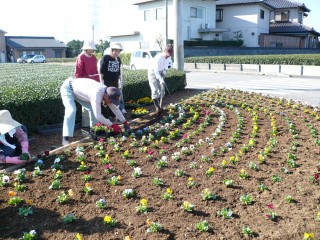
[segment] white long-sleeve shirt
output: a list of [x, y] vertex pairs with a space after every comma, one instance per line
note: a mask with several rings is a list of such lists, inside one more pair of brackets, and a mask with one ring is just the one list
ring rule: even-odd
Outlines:
[[171, 61], [171, 57], [167, 58], [165, 58], [165, 54], [164, 52], [160, 52], [162, 53], [158, 53], [152, 60], [152, 63], [149, 70], [153, 70], [155, 75], [157, 79], [160, 79], [161, 77], [160, 72], [162, 72], [164, 70], [168, 70], [168, 67]]
[[[101, 112], [101, 102], [102, 104], [104, 93], [105, 95], [106, 86], [99, 83], [88, 78], [78, 78], [71, 80], [73, 90], [76, 100], [84, 101], [90, 103], [92, 107], [93, 113], [96, 119], [104, 125], [111, 126], [112, 122], [108, 119], [103, 116]], [[112, 103], [108, 104], [108, 106], [116, 116], [121, 122], [125, 122], [126, 120], [121, 112], [117, 106]]]

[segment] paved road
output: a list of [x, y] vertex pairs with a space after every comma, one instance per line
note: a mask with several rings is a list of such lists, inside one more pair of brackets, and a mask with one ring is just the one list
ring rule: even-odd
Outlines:
[[239, 89], [245, 91], [255, 92], [280, 97], [291, 99], [316, 106], [320, 106], [320, 78], [315, 78], [280, 76], [273, 76], [237, 73], [220, 73], [198, 72], [187, 72], [187, 88], [194, 89], [212, 89], [217, 87], [231, 89]]

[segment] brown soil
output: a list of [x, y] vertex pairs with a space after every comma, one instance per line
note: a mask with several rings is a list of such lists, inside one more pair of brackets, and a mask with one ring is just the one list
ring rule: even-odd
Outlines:
[[[259, 239], [303, 239], [304, 233], [314, 233], [316, 239], [320, 238], [319, 232], [320, 224], [316, 219], [320, 206], [319, 182], [311, 183], [308, 178], [319, 171], [319, 144], [319, 137], [317, 133], [320, 129], [319, 114], [309, 106], [297, 105], [278, 99], [236, 91], [220, 90], [186, 100], [191, 106], [185, 107], [186, 117], [182, 123], [193, 122], [189, 127], [178, 123], [161, 136], [166, 136], [177, 128], [180, 132], [179, 136], [165, 143], [155, 134], [161, 130], [150, 130], [158, 140], [158, 149], [153, 141], [146, 143], [147, 150], [154, 151], [152, 158], [147, 158], [148, 153], [143, 153], [138, 150], [143, 147], [141, 137], [137, 137], [138, 146], [131, 146], [132, 141], [129, 137], [126, 141], [115, 138], [121, 149], [118, 153], [108, 140], [101, 144], [110, 157], [110, 165], [115, 171], [107, 174], [96, 149], [98, 142], [77, 143], [65, 149], [55, 151], [45, 159], [45, 166], [42, 176], [32, 177], [33, 166], [27, 166], [26, 191], [17, 193], [23, 200], [32, 200], [33, 215], [21, 218], [18, 213], [18, 207], [8, 206], [8, 192], [14, 190], [13, 181], [7, 187], [0, 187], [0, 217], [3, 221], [0, 226], [1, 239], [14, 239], [22, 237], [23, 233], [35, 229], [41, 239], [74, 239], [77, 232], [85, 239], [123, 239], [128, 236], [132, 239], [241, 239], [248, 237], [241, 232], [244, 225], [253, 231], [252, 237]], [[85, 173], [76, 170], [79, 166], [75, 150], [79, 145], [85, 148], [85, 163], [90, 169], [93, 178], [90, 182], [93, 192], [90, 196], [83, 191], [85, 183], [81, 178]], [[54, 173], [50, 168], [57, 155], [61, 157], [63, 166], [60, 190], [49, 190]], [[132, 177], [133, 169], [122, 156], [125, 150], [129, 150], [129, 159], [136, 161], [137, 165], [142, 168], [142, 175], [138, 178]], [[185, 147], [195, 146], [190, 155], [182, 154], [180, 162], [171, 159], [172, 153], [181, 152], [178, 143]], [[60, 204], [56, 201], [58, 194], [71, 188], [74, 193], [69, 203]], [[138, 122], [133, 128], [140, 128], [150, 120], [162, 124], [168, 115], [168, 110], [160, 120], [153, 115]], [[51, 146], [60, 144], [61, 136], [55, 136], [59, 140], [45, 139], [37, 151], [41, 152]], [[136, 208], [142, 198], [147, 199], [149, 209], [146, 214], [137, 214]], [[148, 233], [147, 219], [161, 224], [162, 230], [156, 233]], [[215, 200], [204, 201], [200, 193], [207, 188], [217, 196]], [[103, 220], [106, 215], [110, 215], [119, 222], [114, 228], [107, 227]], [[208, 221], [210, 227], [207, 232], [201, 232], [195, 229], [196, 222]], [[226, 114], [225, 123], [218, 134], [217, 127], [221, 124], [220, 111], [210, 108], [213, 104]], [[217, 212], [227, 207], [233, 211], [231, 219], [224, 219]], [[73, 213], [77, 219], [68, 225], [60, 220], [68, 213]], [[190, 212], [185, 211], [180, 207], [185, 200], [193, 204], [196, 208]], [[98, 209], [95, 204], [101, 198], [105, 198], [109, 206], [104, 210]], [[168, 187], [172, 189], [174, 198], [166, 201], [161, 197]], [[107, 181], [113, 176], [121, 176], [120, 185], [111, 186]], [[122, 194], [125, 189], [134, 189], [135, 195], [130, 199], [124, 198]], [[157, 164], [163, 155], [168, 157], [167, 167], [158, 168]], [[239, 199], [244, 195], [251, 195], [253, 204], [243, 204]], [[163, 179], [164, 185], [160, 187], [153, 184], [154, 176]], [[265, 155], [265, 164], [259, 161], [261, 152], [266, 149], [270, 152]], [[234, 180], [233, 187], [226, 187], [222, 182], [228, 179]], [[271, 210], [278, 215], [274, 221], [267, 218]], [[186, 175], [181, 177], [174, 175], [177, 169], [185, 171]], [[242, 169], [248, 174], [248, 178], [242, 180], [239, 176]], [[204, 174], [211, 166], [215, 169], [211, 177]], [[192, 176], [196, 185], [188, 188], [188, 180]], [[204, 125], [206, 110], [210, 117], [209, 125]], [[249, 168], [250, 161], [259, 167], [258, 171]], [[269, 190], [259, 191], [258, 187], [262, 182]], [[199, 118], [192, 121], [194, 114], [191, 107], [199, 114]], [[296, 156], [296, 160], [288, 164], [289, 156]], [[285, 198], [290, 195], [293, 199], [291, 203], [286, 203]], [[172, 113], [174, 120], [178, 117], [177, 108]], [[224, 159], [227, 163], [226, 168], [220, 167]], [[228, 142], [232, 142], [232, 148], [225, 147]], [[202, 155], [207, 156], [209, 160], [200, 159]], [[14, 174], [7, 173], [14, 180]], [[277, 175], [281, 181], [274, 181]], [[294, 168], [291, 163], [297, 163]], [[292, 146], [297, 145], [296, 151]], [[238, 160], [233, 163], [232, 158]], [[201, 138], [204, 142], [199, 144]], [[216, 155], [212, 154], [214, 148]], [[215, 131], [216, 137], [212, 135]], [[288, 170], [286, 174], [284, 168]]]

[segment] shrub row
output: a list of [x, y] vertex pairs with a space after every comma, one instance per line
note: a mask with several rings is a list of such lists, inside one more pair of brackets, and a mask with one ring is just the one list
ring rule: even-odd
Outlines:
[[223, 41], [205, 40], [198, 40], [196, 41], [184, 41], [184, 45], [185, 47], [192, 46], [211, 46], [209, 47], [215, 46], [232, 47], [241, 47], [243, 44], [243, 40], [233, 41]]
[[214, 63], [237, 64], [271, 64], [294, 65], [320, 65], [320, 54], [293, 54], [291, 55], [252, 55], [230, 56], [215, 56], [197, 57], [193, 57], [185, 58], [185, 62], [190, 63]]
[[[70, 65], [52, 64], [0, 64], [0, 83], [2, 87], [0, 89], [0, 109], [5, 109], [9, 110], [15, 119], [28, 127], [31, 132], [35, 131], [37, 126], [62, 123], [64, 114], [64, 107], [60, 95], [60, 87], [63, 81], [70, 76], [73, 76], [74, 66]], [[132, 100], [136, 100], [143, 97], [150, 96], [150, 89], [147, 78], [147, 70], [134, 71], [124, 69], [125, 84], [123, 92], [125, 101]], [[175, 70], [169, 70], [168, 76], [165, 80], [171, 92], [173, 92], [184, 89], [186, 85], [186, 78], [185, 73]], [[81, 111], [78, 111], [78, 120], [81, 116]]]

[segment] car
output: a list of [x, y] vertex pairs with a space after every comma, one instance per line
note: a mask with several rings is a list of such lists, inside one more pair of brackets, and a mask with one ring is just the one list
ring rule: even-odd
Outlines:
[[27, 59], [27, 62], [30, 63], [44, 63], [46, 62], [46, 58], [42, 55], [36, 55], [31, 58]]
[[142, 69], [148, 69], [148, 68], [150, 65], [151, 61], [157, 54], [161, 52], [160, 50], [152, 50], [144, 49], [140, 49], [132, 52], [130, 62], [130, 68], [131, 70]]
[[19, 58], [17, 60], [18, 63], [26, 63], [28, 59], [29, 59], [35, 56], [35, 54], [25, 54], [23, 55]]

